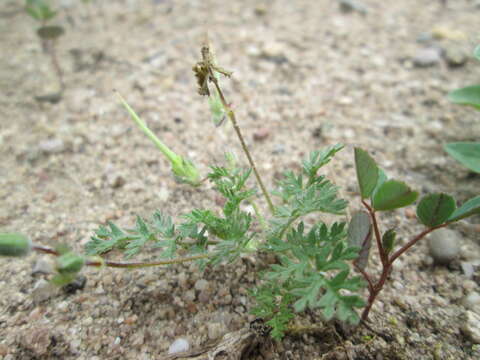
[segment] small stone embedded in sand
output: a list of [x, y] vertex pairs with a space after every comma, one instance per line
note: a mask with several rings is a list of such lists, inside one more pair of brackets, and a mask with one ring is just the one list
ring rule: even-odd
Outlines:
[[168, 352], [168, 354], [173, 354], [181, 352], [188, 351], [190, 347], [189, 341], [183, 338], [177, 338], [170, 346]]
[[413, 64], [417, 67], [430, 67], [436, 65], [440, 62], [441, 58], [441, 52], [440, 50], [436, 48], [431, 47], [429, 48], [425, 48], [418, 50], [412, 60], [413, 60]]
[[430, 254], [434, 260], [435, 264], [447, 265], [457, 257], [460, 251], [460, 239], [458, 235], [455, 231], [448, 229], [439, 229], [430, 234], [427, 242]]
[[269, 129], [267, 128], [263, 128], [256, 130], [253, 135], [253, 139], [256, 141], [262, 141], [269, 137], [270, 133]]
[[55, 293], [56, 289], [55, 285], [52, 284], [44, 279], [41, 279], [36, 282], [32, 291], [32, 296], [33, 300], [35, 303], [42, 302], [52, 297]]
[[461, 328], [462, 332], [472, 341], [477, 344], [480, 344], [480, 316], [472, 311], [466, 311], [463, 315], [463, 320], [464, 320], [463, 324]]

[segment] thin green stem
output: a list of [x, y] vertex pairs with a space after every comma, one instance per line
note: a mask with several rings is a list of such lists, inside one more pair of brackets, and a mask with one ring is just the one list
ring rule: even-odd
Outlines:
[[211, 79], [215, 86], [218, 92], [221, 101], [223, 105], [227, 111], [227, 114], [232, 123], [232, 124], [241, 144], [243, 150], [246, 155], [250, 165], [255, 175], [257, 181], [266, 200], [268, 204], [269, 210], [273, 216], [275, 212], [275, 208], [268, 192], [262, 180], [252, 157], [236, 120], [235, 113], [227, 102], [216, 78], [212, 75]]
[[259, 209], [257, 203], [252, 200], [247, 200], [248, 202], [253, 208], [260, 225], [264, 231], [268, 230], [268, 225], [264, 217], [261, 213]]
[[164, 155], [168, 158], [171, 163], [177, 163], [181, 161], [178, 156], [172, 151], [152, 132], [145, 123], [128, 104], [122, 96], [116, 91], [116, 94], [130, 115], [137, 125], [147, 136]]

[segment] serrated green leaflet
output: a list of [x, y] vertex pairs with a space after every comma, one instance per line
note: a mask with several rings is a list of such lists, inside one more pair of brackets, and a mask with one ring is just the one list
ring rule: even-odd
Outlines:
[[446, 221], [455, 210], [456, 206], [455, 201], [452, 197], [446, 194], [442, 193], [438, 193], [434, 194], [430, 194], [422, 198], [417, 207], [417, 215], [419, 219], [425, 226], [432, 227], [442, 224]]
[[412, 203], [417, 199], [418, 193], [414, 191], [403, 182], [394, 180], [389, 180], [383, 183], [375, 194], [372, 203], [374, 209], [380, 211], [385, 211], [392, 210], [410, 205]]
[[445, 145], [445, 151], [455, 159], [471, 170], [480, 173], [480, 142], [456, 142], [454, 143], [450, 143]]
[[359, 148], [355, 148], [354, 152], [355, 160], [356, 173], [362, 199], [368, 198], [374, 190], [378, 180], [378, 168], [374, 159], [365, 151]]
[[457, 221], [462, 219], [476, 214], [480, 214], [480, 196], [478, 196], [471, 199], [466, 202], [461, 206], [449, 217], [448, 221], [450, 222]]
[[451, 102], [462, 105], [466, 105], [471, 106], [480, 111], [480, 85], [474, 85], [472, 86], [465, 87], [453, 91], [448, 94], [448, 98]]

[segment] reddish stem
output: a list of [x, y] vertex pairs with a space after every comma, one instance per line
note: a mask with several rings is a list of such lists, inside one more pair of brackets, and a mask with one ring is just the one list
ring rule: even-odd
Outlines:
[[[86, 261], [85, 265], [89, 266], [98, 267], [104, 266], [108, 267], [119, 268], [139, 268], [150, 267], [173, 264], [193, 261], [209, 257], [211, 254], [200, 254], [192, 256], [183, 258], [179, 258], [167, 260], [163, 260], [154, 262], [131, 262], [127, 263], [123, 262], [119, 262], [104, 260], [93, 260]], [[56, 256], [62, 255], [57, 251], [51, 248], [43, 246], [37, 245], [33, 245], [32, 250]]]
[[361, 316], [362, 322], [366, 322], [370, 311], [377, 297], [382, 290], [385, 283], [391, 271], [392, 267], [394, 261], [408, 250], [429, 233], [435, 230], [450, 225], [446, 223], [425, 229], [408, 242], [389, 257], [382, 246], [380, 233], [374, 209], [362, 199], [362, 203], [368, 211], [371, 218], [375, 234], [377, 246], [379, 251], [382, 263], [382, 272], [378, 281], [374, 284], [367, 273], [354, 264], [355, 267], [363, 276], [367, 280], [368, 284], [369, 295], [367, 305], [364, 309]]
[[369, 213], [372, 220], [377, 246], [380, 256], [382, 264], [384, 268], [388, 261], [388, 258], [382, 244], [381, 236], [376, 216], [375, 210], [367, 203], [362, 198], [362, 204], [365, 206]]

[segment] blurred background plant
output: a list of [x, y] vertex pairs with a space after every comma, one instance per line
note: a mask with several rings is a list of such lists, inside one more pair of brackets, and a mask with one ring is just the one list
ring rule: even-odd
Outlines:
[[[454, 143], [449, 143], [444, 146], [446, 152], [451, 156], [468, 168], [476, 173], [480, 173], [480, 142], [452, 142]], [[480, 111], [480, 84], [461, 88], [453, 91], [448, 94], [448, 99], [455, 104], [470, 106]], [[478, 45], [474, 51], [474, 57], [480, 61], [480, 45]]]

